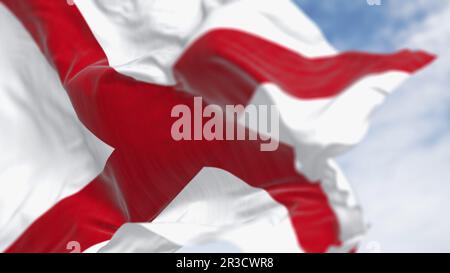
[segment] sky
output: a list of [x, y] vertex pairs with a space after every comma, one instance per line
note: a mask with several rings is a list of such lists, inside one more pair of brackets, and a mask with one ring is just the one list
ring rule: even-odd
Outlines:
[[405, 48], [422, 49], [438, 55], [438, 59], [432, 65], [415, 75], [392, 95], [383, 106], [373, 116], [371, 129], [363, 142], [338, 160], [354, 188], [363, 209], [365, 220], [369, 227], [367, 235], [360, 248], [360, 252], [450, 252], [450, 66], [450, 23], [450, 1], [432, 0], [381, 0], [381, 6], [369, 6], [366, 0], [294, 0], [298, 5], [319, 25], [330, 42], [341, 51], [360, 50], [375, 52], [390, 52]]
[[338, 160], [354, 189], [363, 209], [365, 220], [369, 227], [367, 234], [359, 249], [360, 252], [450, 252], [450, 156], [450, 52], [448, 48], [450, 44], [450, 1], [436, 0], [381, 0], [380, 6], [370, 6], [366, 0], [294, 0], [320, 27], [325, 35], [336, 48], [342, 51], [355, 50], [375, 52], [390, 52], [405, 48], [422, 49], [438, 55], [438, 60], [426, 69], [415, 75], [392, 95], [383, 106], [373, 116], [371, 129], [364, 141]]

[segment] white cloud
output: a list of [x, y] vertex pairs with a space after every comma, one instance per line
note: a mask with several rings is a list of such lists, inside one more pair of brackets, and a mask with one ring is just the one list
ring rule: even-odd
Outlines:
[[363, 206], [366, 219], [372, 225], [360, 250], [366, 251], [367, 242], [378, 241], [382, 251], [392, 252], [437, 251], [450, 252], [450, 221], [447, 216], [450, 208], [450, 89], [450, 53], [448, 49], [450, 42], [450, 26], [447, 22], [450, 17], [450, 3], [442, 1], [418, 0], [414, 1], [390, 1], [390, 20], [414, 20], [400, 30], [393, 27], [380, 30], [380, 40], [391, 40], [396, 48], [419, 48], [438, 54], [438, 60], [425, 70], [415, 76], [391, 97], [383, 108], [375, 115], [372, 130], [367, 138], [363, 143], [340, 160], [353, 184]]
[[394, 19], [401, 20], [409, 20], [413, 18], [422, 14], [427, 14], [443, 7], [447, 5], [446, 1], [432, 0], [421, 0], [407, 1], [409, 2], [402, 1], [388, 0], [386, 4], [388, 5], [389, 11], [389, 16]]

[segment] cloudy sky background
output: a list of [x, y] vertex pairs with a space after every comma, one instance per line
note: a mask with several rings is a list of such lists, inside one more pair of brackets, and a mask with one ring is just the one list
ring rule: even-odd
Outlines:
[[340, 0], [295, 0], [312, 19], [317, 22], [333, 45], [340, 50], [363, 50], [375, 52], [389, 52], [403, 48], [423, 49], [437, 54], [439, 59], [430, 67], [416, 75], [400, 88], [374, 116], [371, 129], [365, 141], [339, 160], [356, 192], [364, 210], [365, 218], [370, 226], [366, 238], [361, 247], [362, 252], [380, 251], [385, 252], [450, 252], [450, 52], [450, 1], [432, 0], [412, 0], [408, 1], [382, 0], [382, 6], [369, 6], [365, 0], [344, 1]]

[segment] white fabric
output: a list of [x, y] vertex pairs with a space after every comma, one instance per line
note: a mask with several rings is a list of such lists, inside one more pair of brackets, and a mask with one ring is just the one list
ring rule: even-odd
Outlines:
[[151, 223], [133, 224], [126, 224], [119, 229], [110, 242], [100, 248], [100, 252], [182, 252], [187, 251], [191, 252], [197, 249], [204, 251], [247, 252], [301, 252], [286, 208], [277, 202], [264, 190], [252, 187], [240, 179], [226, 171], [214, 168], [203, 168], [176, 198]]
[[312, 57], [316, 56], [331, 55], [336, 52], [326, 41], [318, 28], [289, 0], [136, 0], [96, 0], [90, 1], [74, 1], [106, 54], [111, 65], [119, 72], [139, 80], [166, 85], [171, 85], [175, 84], [172, 72], [172, 67], [188, 46], [196, 39], [212, 29], [221, 28], [230, 28], [251, 33], [285, 46], [306, 56]]
[[[76, 1], [75, 2], [107, 55], [110, 62], [119, 72], [143, 81], [166, 85], [175, 85], [172, 73], [172, 67], [190, 44], [209, 31], [219, 28], [228, 28], [250, 33], [266, 39], [309, 57], [317, 57], [335, 55], [336, 51], [326, 40], [317, 26], [289, 0], [117, 0]], [[360, 80], [336, 97], [328, 99], [303, 100], [292, 97], [275, 85], [265, 84], [259, 87], [250, 104], [259, 105], [276, 105], [280, 115], [280, 141], [293, 146], [296, 152], [296, 168], [313, 181], [320, 181], [338, 218], [340, 225], [340, 237], [344, 244], [340, 249], [333, 248], [329, 251], [347, 251], [352, 248], [364, 232], [364, 226], [359, 208], [348, 183], [333, 159], [359, 142], [366, 133], [370, 115], [401, 82], [407, 78], [408, 74], [396, 71], [391, 71], [380, 75], [374, 75]], [[258, 128], [250, 124], [249, 128]]]
[[79, 121], [67, 96], [54, 70], [48, 63], [20, 22], [0, 3], [0, 154], [0, 251], [8, 247], [35, 220], [60, 200], [80, 190], [101, 172], [112, 149], [92, 135]]
[[[347, 251], [355, 246], [366, 230], [362, 218], [361, 211], [346, 179], [332, 158], [339, 156], [358, 143], [363, 138], [367, 131], [370, 117], [374, 110], [383, 103], [386, 97], [401, 83], [407, 78], [408, 74], [401, 72], [390, 72], [385, 74], [366, 77], [354, 84], [338, 96], [326, 99], [302, 100], [291, 96], [273, 84], [265, 84], [260, 86], [248, 105], [275, 105], [280, 117], [280, 126], [279, 135], [271, 135], [272, 139], [278, 137], [281, 142], [294, 146], [296, 157], [296, 168], [311, 181], [320, 181], [340, 224], [340, 238], [344, 245], [341, 249], [330, 249], [330, 251]], [[257, 130], [259, 124], [246, 123], [243, 115], [239, 122], [246, 125], [253, 130]]]
[[[280, 135], [271, 135], [272, 138], [279, 138], [280, 141], [295, 147], [297, 158], [297, 168], [312, 181], [323, 179], [323, 167], [327, 160], [340, 155], [362, 140], [366, 133], [368, 128], [370, 116], [392, 91], [410, 75], [403, 72], [391, 72], [378, 75], [368, 76], [358, 81], [338, 95], [332, 98], [306, 100], [293, 97], [274, 84], [265, 84], [260, 86], [248, 105], [274, 105], [279, 112], [280, 122]], [[257, 131], [257, 124], [249, 123], [248, 127]], [[240, 123], [245, 124], [244, 116], [241, 116]]]
[[[0, 105], [0, 200], [0, 249], [7, 247], [34, 220], [59, 200], [80, 190], [100, 172], [112, 150], [89, 133], [78, 120], [57, 77], [22, 26], [0, 4], [0, 35], [3, 39], [0, 45]], [[143, 81], [167, 85], [174, 84], [172, 66], [188, 46], [200, 36], [218, 27], [226, 27], [252, 33], [310, 57], [332, 55], [337, 53], [327, 42], [317, 27], [289, 0], [84, 0], [75, 2], [106, 54], [111, 65], [119, 72]], [[90, 249], [104, 251], [182, 251], [211, 244], [227, 245], [234, 251], [300, 251], [285, 208], [271, 199], [266, 192], [250, 187], [243, 181], [221, 170], [205, 168], [196, 177], [157, 219], [151, 223], [124, 225], [111, 241]], [[259, 105], [275, 104], [280, 112], [282, 129], [280, 140], [294, 147], [297, 155], [297, 168], [313, 180], [320, 180], [340, 223], [340, 237], [345, 246], [329, 251], [345, 251], [353, 247], [364, 230], [359, 209], [346, 180], [332, 159], [360, 141], [367, 129], [367, 120], [372, 112], [407, 74], [392, 72], [363, 79], [335, 98], [319, 100], [301, 100], [291, 97], [274, 85], [261, 85], [251, 103]]]

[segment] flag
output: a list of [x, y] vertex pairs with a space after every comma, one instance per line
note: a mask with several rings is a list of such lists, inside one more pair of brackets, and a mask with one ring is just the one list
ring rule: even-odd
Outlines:
[[[0, 91], [0, 249], [6, 252], [168, 252], [217, 249], [244, 252], [352, 252], [365, 232], [361, 211], [349, 184], [333, 159], [359, 142], [366, 132], [370, 115], [401, 82], [432, 61], [434, 57], [426, 52], [405, 50], [390, 54], [359, 52], [337, 52], [326, 40], [316, 25], [289, 0], [109, 0], [89, 1], [1, 0]], [[176, 140], [171, 133], [174, 124], [173, 109], [180, 104], [195, 112], [197, 98], [202, 98], [201, 107], [213, 106], [244, 105], [232, 126], [261, 136], [255, 139], [216, 139]], [[270, 135], [269, 131], [262, 132], [256, 121], [245, 122], [245, 110], [253, 107], [274, 107], [279, 121], [279, 134]], [[261, 149], [268, 138], [276, 139], [277, 147], [266, 151]]]

